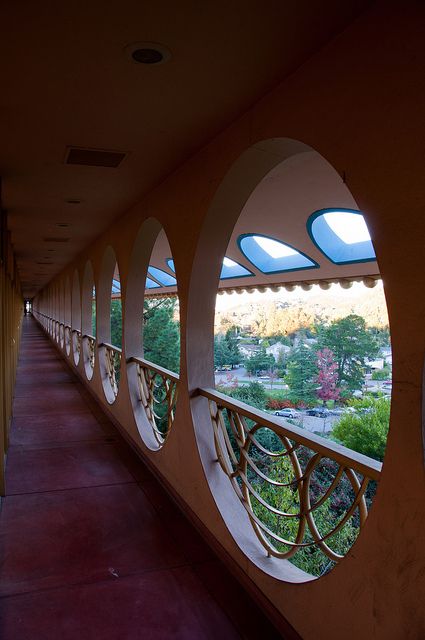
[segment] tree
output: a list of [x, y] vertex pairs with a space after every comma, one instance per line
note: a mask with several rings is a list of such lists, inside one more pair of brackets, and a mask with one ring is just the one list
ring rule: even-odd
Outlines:
[[110, 315], [111, 335], [111, 343], [115, 346], [121, 348], [122, 346], [122, 306], [121, 299], [111, 299]]
[[231, 364], [231, 354], [228, 343], [224, 336], [218, 335], [214, 337], [214, 366], [220, 368], [226, 365]]
[[276, 365], [274, 358], [271, 354], [267, 354], [265, 348], [261, 348], [257, 353], [246, 360], [244, 364], [247, 371], [251, 374], [255, 374], [260, 371], [272, 371], [275, 369]]
[[315, 379], [318, 385], [317, 395], [324, 403], [329, 400], [338, 400], [340, 396], [340, 388], [338, 388], [338, 366], [334, 359], [333, 351], [325, 347], [317, 352], [316, 356], [317, 360], [318, 373]]
[[265, 408], [267, 396], [265, 390], [262, 385], [258, 382], [251, 382], [247, 385], [241, 386], [231, 391], [231, 396], [251, 406], [264, 410]]
[[391, 370], [387, 367], [383, 367], [385, 368], [374, 370], [372, 373], [372, 380], [386, 380], [391, 377]]
[[305, 402], [312, 402], [316, 396], [317, 382], [315, 381], [317, 376], [317, 368], [315, 354], [310, 348], [302, 343], [294, 349], [288, 362], [287, 373], [285, 380], [289, 387], [289, 398], [294, 401], [302, 400]]
[[389, 426], [390, 408], [390, 400], [384, 398], [374, 399], [369, 397], [362, 400], [354, 400], [352, 404], [357, 411], [343, 416], [333, 429], [332, 436], [347, 447], [365, 455], [379, 460], [383, 460], [386, 444]]
[[176, 308], [176, 300], [172, 298], [164, 298], [159, 301], [156, 299], [153, 301], [145, 301], [144, 306], [144, 321], [143, 336], [144, 356], [146, 359], [175, 372], [179, 372], [180, 354], [180, 340], [179, 323], [174, 319]]
[[373, 335], [367, 330], [364, 318], [357, 315], [352, 314], [344, 318], [334, 321], [328, 326], [320, 327], [318, 337], [320, 349], [327, 347], [333, 352], [338, 368], [338, 380], [340, 385], [352, 390], [358, 389], [363, 383], [365, 363], [366, 359], [376, 357], [379, 351], [378, 345]]
[[233, 326], [227, 330], [225, 337], [229, 353], [229, 359], [228, 364], [231, 364], [232, 366], [236, 365], [240, 363], [242, 359], [238, 344], [237, 335], [237, 326]]

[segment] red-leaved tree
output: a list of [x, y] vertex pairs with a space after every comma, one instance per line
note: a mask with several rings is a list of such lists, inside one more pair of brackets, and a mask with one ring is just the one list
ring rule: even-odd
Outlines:
[[316, 392], [319, 399], [320, 399], [324, 402], [328, 400], [339, 400], [341, 390], [338, 386], [338, 365], [334, 358], [334, 354], [329, 348], [325, 347], [317, 352], [317, 363], [318, 373], [315, 379], [319, 387]]

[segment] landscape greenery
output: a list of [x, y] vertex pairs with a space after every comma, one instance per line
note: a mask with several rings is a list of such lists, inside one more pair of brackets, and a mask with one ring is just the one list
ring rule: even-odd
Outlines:
[[[302, 408], [320, 405], [331, 408], [346, 407], [330, 433], [325, 435], [352, 449], [379, 460], [383, 460], [389, 421], [390, 401], [378, 393], [373, 394], [362, 393], [368, 362], [378, 356], [381, 348], [389, 346], [389, 333], [387, 327], [368, 327], [363, 317], [352, 313], [345, 317], [326, 322], [298, 325], [291, 320], [291, 332], [280, 333], [279, 325], [275, 322], [276, 331], [266, 336], [263, 329], [271, 324], [258, 321], [258, 331], [222, 322], [222, 330], [214, 336], [214, 366], [224, 374], [218, 389], [228, 395], [258, 409], [272, 411], [284, 407]], [[268, 455], [285, 452], [281, 441], [271, 429], [263, 428], [256, 435], [260, 448], [252, 447], [250, 453], [259, 469], [268, 477], [279, 481], [279, 487], [266, 482], [256, 473], [249, 471], [248, 478], [259, 498], [252, 497], [252, 506], [255, 514], [269, 529], [283, 539], [294, 541], [298, 525], [299, 496], [294, 484], [293, 468], [288, 456]], [[180, 356], [178, 309], [176, 298], [145, 300], [141, 321], [145, 359], [178, 373]], [[352, 487], [344, 475], [330, 497], [314, 511], [316, 524], [321, 533], [326, 534], [336, 526], [352, 503]], [[320, 575], [334, 566], [316, 544], [297, 551], [290, 561], [312, 575]], [[311, 477], [310, 493], [313, 505], [323, 496], [335, 476], [337, 464], [324, 458]], [[356, 539], [359, 527], [357, 513], [327, 542], [335, 552], [344, 555]], [[111, 302], [111, 342], [118, 347], [122, 342], [122, 324], [121, 301], [115, 298]], [[296, 453], [303, 469], [313, 454], [308, 448], [300, 447]], [[241, 385], [231, 371], [243, 365], [250, 380]], [[385, 380], [392, 374], [388, 365], [372, 374], [373, 380]], [[266, 349], [278, 343], [284, 347], [276, 358]], [[236, 457], [241, 455], [229, 428], [230, 439]], [[287, 545], [271, 541], [279, 551], [288, 551]], [[367, 495], [368, 504], [373, 499], [375, 487], [371, 486]], [[257, 380], [258, 375], [267, 378], [267, 388]], [[294, 517], [281, 517], [278, 512], [292, 513]], [[312, 542], [311, 534], [307, 533], [304, 542]], [[271, 505], [272, 510], [265, 509], [263, 501]], [[250, 354], [242, 356], [243, 349]]]
[[[260, 336], [245, 333], [240, 327], [227, 325], [225, 332], [215, 337], [215, 365], [217, 369], [232, 369], [228, 365], [243, 364], [248, 374], [266, 378], [268, 387], [280, 380], [279, 390], [269, 390], [256, 379], [242, 386], [229, 370], [220, 387], [220, 391], [259, 409], [272, 411], [283, 407], [306, 407], [320, 404], [334, 409], [338, 404], [346, 409], [328, 436], [354, 450], [379, 460], [383, 459], [389, 422], [390, 401], [379, 393], [372, 394], [362, 393], [369, 361], [377, 357], [381, 348], [389, 346], [389, 333], [387, 328], [368, 328], [363, 317], [351, 313], [345, 317], [299, 328], [291, 334]], [[270, 429], [264, 428], [255, 432], [259, 446], [251, 445], [250, 454], [259, 473], [248, 468], [248, 482], [252, 488], [251, 497], [252, 508], [257, 518], [271, 531], [281, 539], [294, 542], [298, 531], [300, 500], [290, 458], [280, 438]], [[323, 459], [312, 474], [310, 486], [311, 505], [320, 504], [314, 511], [314, 520], [320, 535], [327, 535], [334, 530], [350, 508], [354, 498], [353, 488], [344, 474], [327, 500], [320, 502], [338, 472], [338, 464], [330, 459]], [[331, 569], [335, 563], [328, 558], [316, 543], [299, 549], [291, 558], [291, 562], [311, 575], [319, 576]], [[340, 556], [344, 556], [357, 538], [360, 523], [357, 511], [353, 516], [326, 541], [330, 548]], [[297, 455], [301, 468], [305, 470], [314, 452], [305, 447], [298, 447]], [[249, 358], [237, 357], [239, 345], [256, 345]], [[278, 552], [288, 552], [291, 547], [264, 534]], [[287, 347], [275, 358], [265, 349], [278, 342]], [[369, 507], [376, 491], [376, 484], [371, 482], [366, 495], [366, 501]], [[379, 375], [371, 376], [376, 380], [386, 380], [391, 374], [389, 367], [384, 367]], [[234, 437], [230, 438], [236, 460], [241, 455]], [[303, 539], [303, 544], [314, 542], [308, 528]], [[362, 399], [356, 399], [355, 394], [363, 395]]]

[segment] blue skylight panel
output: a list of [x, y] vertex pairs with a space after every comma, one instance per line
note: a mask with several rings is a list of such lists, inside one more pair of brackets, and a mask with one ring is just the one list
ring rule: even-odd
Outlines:
[[121, 293], [121, 288], [120, 283], [118, 280], [114, 279], [112, 281], [112, 294], [117, 294]]
[[168, 258], [170, 259], [167, 259], [167, 264], [170, 270], [174, 272], [175, 274], [175, 269], [174, 260], [172, 258]]
[[326, 209], [315, 212], [308, 221], [308, 229], [313, 240], [317, 246], [333, 263], [340, 264], [371, 261], [376, 260], [376, 256], [367, 226], [363, 215], [359, 211], [342, 209]]
[[224, 257], [221, 272], [220, 279], [227, 279], [241, 277], [252, 276], [253, 274], [247, 269], [240, 264], [227, 257]]
[[148, 273], [163, 286], [167, 287], [168, 286], [175, 286], [177, 283], [176, 278], [167, 273], [161, 269], [149, 265], [148, 269]]
[[146, 279], [145, 288], [148, 289], [160, 288], [162, 286], [159, 284], [150, 278], [148, 276]]
[[248, 260], [264, 273], [275, 273], [314, 268], [318, 267], [317, 263], [301, 252], [287, 244], [273, 238], [261, 235], [247, 234], [239, 237], [238, 242], [242, 252]]

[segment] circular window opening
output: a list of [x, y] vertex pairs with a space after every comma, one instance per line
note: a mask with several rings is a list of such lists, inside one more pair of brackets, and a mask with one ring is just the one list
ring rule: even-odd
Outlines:
[[120, 274], [113, 250], [109, 246], [104, 257], [100, 282], [96, 320], [99, 334], [99, 361], [104, 392], [108, 403], [113, 404], [118, 395], [121, 371], [122, 347], [122, 311]]
[[80, 360], [81, 346], [81, 309], [80, 286], [78, 270], [74, 272], [72, 287], [71, 305], [72, 335], [72, 351], [75, 365], [78, 365]]
[[66, 281], [65, 290], [65, 307], [64, 322], [64, 335], [65, 351], [67, 356], [70, 356], [71, 350], [71, 291], [69, 278], [67, 277]]
[[[385, 300], [374, 253], [369, 252], [366, 260], [338, 261], [325, 258], [321, 249], [309, 233], [309, 217], [316, 211], [328, 211], [325, 203], [339, 201], [338, 211], [354, 211], [360, 243], [372, 243], [365, 222], [359, 222], [358, 207], [338, 175], [319, 154], [306, 149], [277, 164], [274, 159], [255, 185], [245, 185], [250, 196], [241, 193], [240, 216], [235, 220], [234, 204], [240, 181], [227, 185], [228, 204], [222, 191], [211, 209], [211, 223], [193, 270], [199, 273], [218, 226], [226, 227], [227, 239], [211, 269], [222, 295], [217, 298], [214, 327], [214, 392], [209, 375], [198, 393], [205, 398], [203, 411], [199, 399], [193, 402], [195, 430], [210, 428], [210, 449], [204, 468], [215, 458], [220, 469], [210, 472], [214, 495], [230, 530], [239, 538], [235, 520], [235, 501], [239, 501], [240, 518], [267, 554], [277, 561], [267, 569], [297, 581], [325, 575], [344, 557], [358, 537], [374, 497], [379, 478], [389, 424], [391, 377], [391, 348]], [[353, 244], [357, 237], [344, 238], [335, 216], [327, 218], [339, 243]], [[198, 277], [197, 308], [211, 310], [211, 303], [201, 296], [208, 286]], [[293, 567], [287, 571], [278, 561], [289, 560]], [[190, 381], [190, 337], [188, 333], [188, 372]], [[202, 352], [202, 345], [197, 344], [192, 357]], [[227, 218], [233, 216], [233, 230]], [[228, 273], [234, 267], [234, 278]], [[369, 287], [377, 285], [372, 294]]]
[[96, 357], [96, 289], [94, 283], [92, 264], [88, 262], [85, 269], [83, 284], [82, 305], [82, 322], [83, 344], [83, 352], [84, 368], [87, 379], [91, 380], [94, 374]]
[[128, 374], [130, 390], [135, 418], [142, 438], [147, 446], [154, 450], [162, 447], [170, 433], [174, 421], [178, 391], [180, 359], [180, 328], [177, 283], [170, 247], [165, 232], [156, 220], [149, 220], [143, 226], [136, 241], [133, 253], [129, 280], [128, 309], [127, 317], [129, 335], [128, 346], [130, 357], [128, 361]]
[[65, 308], [65, 296], [64, 285], [61, 281], [59, 289], [59, 338], [58, 342], [62, 350], [64, 349], [65, 339], [65, 328], [64, 324]]

